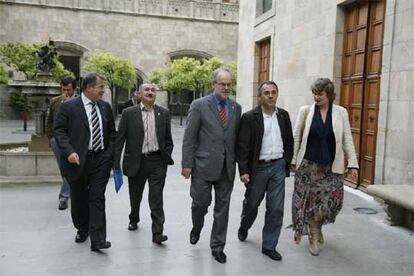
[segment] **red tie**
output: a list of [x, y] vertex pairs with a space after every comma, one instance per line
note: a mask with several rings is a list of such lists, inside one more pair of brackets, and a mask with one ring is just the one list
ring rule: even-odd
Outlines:
[[225, 127], [227, 123], [227, 119], [225, 107], [225, 103], [224, 101], [220, 101], [220, 104], [221, 108], [219, 114], [220, 112], [219, 116], [220, 114], [220, 119], [222, 127]]

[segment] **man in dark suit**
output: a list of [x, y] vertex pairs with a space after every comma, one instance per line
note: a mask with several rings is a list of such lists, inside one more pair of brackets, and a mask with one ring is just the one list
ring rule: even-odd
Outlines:
[[[75, 97], [76, 84], [76, 80], [71, 77], [65, 77], [61, 79], [60, 85], [62, 94], [51, 99], [47, 115], [47, 129], [46, 133], [50, 141], [51, 148], [54, 153], [58, 163], [60, 169], [61, 166], [60, 163], [60, 152], [55, 140], [52, 134], [53, 124], [60, 106], [64, 101], [67, 101]], [[63, 210], [67, 209], [68, 205], [68, 200], [70, 196], [70, 186], [65, 177], [64, 176], [59, 194], [59, 202], [58, 209]]]
[[214, 221], [211, 234], [210, 247], [214, 258], [221, 263], [226, 263], [226, 256], [223, 252], [226, 240], [230, 199], [235, 175], [235, 147], [237, 132], [241, 114], [241, 106], [229, 98], [231, 91], [231, 73], [224, 69], [217, 69], [213, 74], [212, 79], [214, 90], [212, 94], [196, 100], [190, 106], [183, 142], [182, 155], [182, 174], [187, 180], [191, 175], [191, 183], [190, 194], [192, 198], [192, 219], [193, 227], [190, 233], [190, 244], [197, 244], [204, 222], [204, 218], [212, 199], [211, 191], [213, 186], [215, 191]]
[[105, 191], [113, 161], [113, 154], [115, 138], [115, 127], [111, 108], [109, 104], [101, 100], [105, 87], [105, 78], [97, 73], [92, 73], [85, 76], [82, 87], [83, 92], [80, 97], [62, 103], [55, 120], [53, 134], [61, 153], [62, 175], [67, 178], [70, 185], [72, 202], [71, 207], [71, 214], [74, 225], [78, 232], [75, 238], [75, 242], [80, 243], [85, 241], [90, 234], [91, 250], [96, 251], [109, 248], [111, 244], [106, 238]]
[[123, 111], [116, 138], [115, 156], [114, 160], [115, 168], [120, 168], [121, 154], [125, 143], [125, 148], [123, 162], [123, 173], [128, 177], [131, 211], [129, 217], [129, 223], [128, 228], [131, 232], [137, 229], [137, 225], [140, 220], [140, 205], [145, 184], [148, 179], [149, 187], [149, 205], [151, 210], [153, 242], [160, 244], [168, 239], [167, 235], [163, 235], [163, 227], [165, 219], [163, 208], [163, 191], [167, 170], [167, 165], [175, 164], [171, 157], [173, 149], [173, 144], [171, 132], [171, 125], [169, 111], [155, 104], [157, 89], [156, 85], [149, 83], [145, 83], [140, 86], [139, 92], [141, 100], [140, 104], [126, 109]]
[[245, 183], [246, 189], [238, 237], [240, 241], [244, 241], [247, 237], [249, 230], [257, 216], [258, 208], [266, 193], [266, 205], [265, 224], [263, 230], [262, 253], [274, 260], [282, 260], [281, 256], [276, 250], [277, 245], [283, 221], [285, 182], [285, 177], [289, 177], [289, 167], [293, 154], [293, 139], [291, 123], [288, 112], [276, 106], [278, 94], [278, 86], [272, 81], [266, 81], [260, 84], [257, 97], [260, 105], [242, 116], [236, 148], [236, 155], [239, 166], [240, 180]]
[[123, 107], [124, 109], [126, 108], [140, 104], [141, 100], [140, 101], [140, 96], [139, 89], [138, 91], [134, 91], [131, 96], [131, 97], [132, 98], [125, 102]]

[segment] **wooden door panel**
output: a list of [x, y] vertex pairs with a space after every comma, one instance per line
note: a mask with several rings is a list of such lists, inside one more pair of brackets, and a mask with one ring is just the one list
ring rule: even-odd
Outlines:
[[344, 37], [341, 94], [340, 104], [348, 110], [353, 139], [360, 165], [359, 179], [353, 179], [346, 175], [347, 180], [356, 183], [360, 183], [366, 185], [373, 182], [374, 176], [378, 109], [379, 101], [380, 81], [383, 35], [384, 7], [384, 0], [376, 1], [361, 1], [348, 6], [345, 11], [344, 30]]

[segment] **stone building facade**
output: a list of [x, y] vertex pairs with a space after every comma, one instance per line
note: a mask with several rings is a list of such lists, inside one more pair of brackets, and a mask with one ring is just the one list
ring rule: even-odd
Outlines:
[[244, 112], [255, 105], [255, 91], [259, 82], [266, 78], [276, 81], [279, 86], [279, 94], [278, 105], [288, 110], [294, 123], [300, 106], [313, 103], [309, 86], [317, 77], [328, 77], [334, 80], [337, 94], [336, 102], [346, 107], [349, 111], [354, 140], [359, 156], [361, 168], [359, 178], [353, 182], [367, 187], [371, 184], [413, 184], [414, 172], [414, 55], [412, 50], [414, 45], [414, 1], [400, 0], [377, 0], [373, 1], [347, 0], [317, 0], [313, 1], [301, 0], [240, 0], [238, 60], [238, 102], [242, 104]]
[[[223, 1], [219, 0], [104, 0], [69, 0], [65, 1], [55, 0], [0, 0], [0, 19], [2, 23], [0, 30], [0, 43], [7, 41], [33, 43], [46, 42], [50, 40], [54, 41], [63, 59], [74, 68], [75, 73], [80, 76], [84, 73], [82, 68], [87, 58], [92, 55], [99, 52], [108, 52], [128, 60], [135, 65], [140, 81], [148, 80], [150, 71], [156, 68], [163, 68], [171, 59], [184, 56], [200, 58], [218, 56], [226, 62], [236, 60], [238, 28], [238, 1], [234, 0]], [[8, 96], [1, 92], [1, 107], [0, 118], [10, 118], [12, 113], [8, 104]]]

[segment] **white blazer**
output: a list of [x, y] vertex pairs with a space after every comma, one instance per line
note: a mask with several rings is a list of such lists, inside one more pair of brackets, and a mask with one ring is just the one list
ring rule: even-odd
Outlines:
[[[348, 162], [348, 168], [358, 168], [358, 163], [356, 156], [347, 110], [344, 107], [333, 104], [332, 111], [332, 118], [333, 130], [336, 142], [336, 148], [335, 157], [331, 169], [333, 173], [343, 174], [345, 170], [345, 157]], [[294, 154], [291, 163], [298, 168], [302, 161], [306, 151], [308, 137], [314, 114], [315, 104], [312, 105], [302, 106], [299, 111], [293, 133], [294, 141]]]

